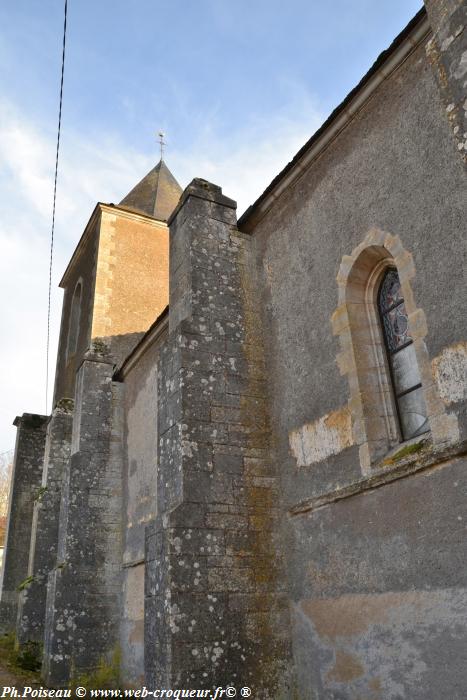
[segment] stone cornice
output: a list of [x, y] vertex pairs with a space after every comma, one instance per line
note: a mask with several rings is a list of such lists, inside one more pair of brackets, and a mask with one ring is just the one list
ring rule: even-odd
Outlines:
[[289, 516], [304, 515], [337, 501], [375, 489], [400, 479], [408, 477], [420, 472], [441, 467], [453, 460], [467, 455], [467, 441], [453, 444], [434, 445], [430, 442], [421, 440], [420, 444], [424, 443], [419, 452], [397, 459], [397, 455], [393, 459], [383, 460], [381, 464], [372, 469], [372, 473], [359, 480], [342, 487], [305, 499], [289, 508], [288, 512]]

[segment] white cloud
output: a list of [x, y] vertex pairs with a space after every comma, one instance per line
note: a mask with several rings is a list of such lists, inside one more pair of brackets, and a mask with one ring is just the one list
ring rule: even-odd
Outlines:
[[[0, 291], [2, 298], [0, 323], [3, 330], [3, 341], [0, 347], [2, 374], [2, 388], [0, 396], [0, 452], [13, 446], [16, 433], [10, 424], [16, 415], [25, 412], [43, 413], [45, 409], [45, 345], [46, 341], [48, 270], [55, 150], [55, 136], [9, 104], [0, 102], [0, 189], [2, 196], [0, 224]], [[260, 195], [271, 180], [319, 125], [321, 117], [307, 97], [300, 94], [297, 101], [276, 118], [251, 120], [226, 139], [214, 121], [192, 131], [199, 135], [189, 149], [182, 152], [170, 148], [167, 158], [170, 167], [183, 187], [194, 177], [202, 177], [222, 186], [224, 193], [238, 201], [239, 214]], [[52, 391], [61, 307], [61, 292], [57, 288], [58, 281], [97, 201], [119, 201], [154, 164], [154, 155], [144, 155], [131, 149], [120, 139], [107, 133], [88, 137], [82, 133], [71, 133], [64, 128], [61, 151], [57, 201], [51, 325], [51, 355], [49, 395]]]
[[285, 113], [269, 119], [259, 118], [250, 121], [227, 138], [210, 125], [206, 127], [188, 152], [175, 152], [170, 155], [170, 164], [176, 174], [183, 178], [186, 185], [194, 177], [202, 177], [221, 186], [225, 194], [237, 200], [239, 216], [260, 195], [271, 181], [319, 126], [323, 119], [310, 100], [303, 96], [287, 109]]

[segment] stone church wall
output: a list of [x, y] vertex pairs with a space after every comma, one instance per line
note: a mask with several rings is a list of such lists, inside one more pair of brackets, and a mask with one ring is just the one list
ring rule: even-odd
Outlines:
[[165, 334], [149, 341], [142, 346], [137, 359], [124, 374], [124, 408], [125, 424], [123, 480], [123, 515], [124, 529], [123, 552], [123, 589], [121, 635], [121, 673], [124, 684], [142, 688], [144, 684], [144, 586], [145, 566], [144, 553], [146, 524], [156, 516], [157, 436], [157, 358], [160, 344], [164, 338]]
[[46, 683], [53, 687], [65, 687], [73, 676], [94, 671], [102, 664], [115, 664], [118, 654], [119, 622], [121, 603], [122, 519], [122, 495], [121, 491], [123, 415], [122, 406], [122, 384], [112, 381], [114, 365], [106, 356], [87, 352], [77, 375], [70, 458], [63, 479], [57, 554], [57, 565], [49, 574], [45, 623], [43, 675]]
[[64, 474], [67, 470], [70, 454], [73, 402], [69, 399], [62, 399], [54, 409], [48, 422], [41, 485], [35, 498], [29, 554], [28, 575], [30, 583], [20, 592], [16, 632], [18, 645], [28, 645], [30, 655], [32, 651], [31, 642], [33, 642], [37, 652], [43, 645], [45, 612], [48, 574], [57, 566], [57, 552], [60, 506]]
[[[63, 301], [60, 339], [57, 357], [56, 378], [54, 396], [54, 405], [62, 398], [74, 398], [76, 372], [83, 356], [89, 345], [92, 320], [92, 313], [94, 298], [94, 282], [95, 278], [98, 240], [96, 228], [99, 224], [95, 224], [85, 241], [79, 259], [69, 275]], [[79, 334], [75, 353], [67, 357], [67, 347], [72, 301], [75, 288], [81, 279], [82, 287], [81, 306], [79, 324]]]
[[195, 180], [187, 187], [171, 220], [169, 338], [161, 348], [158, 383], [159, 406], [158, 415], [159, 452], [156, 520], [146, 529], [145, 649], [145, 683], [151, 688], [209, 688], [231, 684], [253, 686], [255, 698], [290, 698], [288, 611], [283, 593], [282, 555], [275, 541], [277, 518], [277, 478], [269, 456], [270, 434], [266, 401], [261, 327], [250, 290], [251, 270], [250, 236], [237, 233], [235, 203], [223, 195], [220, 188], [203, 180]]
[[[74, 394], [76, 372], [86, 351], [90, 348], [92, 341], [100, 353], [99, 343], [104, 342], [116, 364], [120, 364], [133, 348], [155, 319], [168, 304], [168, 230], [165, 224], [145, 216], [111, 205], [98, 204], [96, 208], [61, 283], [65, 289], [56, 376], [54, 403], [63, 398], [73, 398]], [[68, 351], [74, 291], [81, 282], [81, 298], [79, 306], [79, 331], [75, 351]]]
[[[253, 231], [263, 322], [268, 330], [267, 355], [272, 414], [284, 514], [284, 536], [293, 624], [294, 650], [300, 698], [400, 698], [435, 700], [441, 697], [461, 698], [465, 684], [467, 628], [460, 612], [467, 602], [467, 586], [462, 506], [467, 484], [465, 473], [465, 346], [465, 255], [465, 175], [424, 46], [420, 46], [382, 85], [298, 181], [283, 194]], [[338, 362], [341, 349], [331, 319], [338, 305], [338, 275], [342, 263], [372, 230], [386, 232], [399, 239], [411, 271], [412, 296], [426, 318], [425, 346], [433, 371], [429, 392], [438, 396], [446, 443], [424, 457], [401, 460], [414, 474], [397, 480], [387, 464], [377, 482], [371, 467], [363, 475], [349, 395], [349, 376], [341, 375]]]
[[102, 205], [96, 277], [96, 290], [91, 335], [93, 340], [98, 339], [105, 342], [115, 362], [120, 364], [167, 305], [168, 299], [168, 229], [164, 223], [115, 207]]
[[[163, 223], [121, 207], [98, 204], [64, 278], [65, 295], [53, 413], [50, 418], [25, 414], [15, 422], [18, 432], [5, 559], [1, 610], [3, 630], [16, 630], [18, 643], [44, 642], [43, 679], [51, 687], [63, 687], [81, 675], [112, 669], [124, 686], [173, 687], [252, 686], [254, 697], [270, 700], [376, 700], [464, 698], [467, 677], [465, 510], [467, 451], [467, 387], [465, 181], [459, 131], [462, 57], [461, 3], [455, 0], [426, 1], [435, 23], [432, 37], [422, 11], [393, 50], [401, 64], [378, 63], [379, 86], [369, 95], [367, 82], [357, 92], [365, 103], [345, 102], [346, 125], [338, 132], [334, 120], [323, 129], [330, 140], [310, 165], [299, 159], [291, 167], [302, 171], [259, 221], [263, 199], [238, 228], [234, 203], [215, 185], [197, 178], [187, 187], [169, 221], [171, 236]], [[398, 269], [431, 432], [401, 444], [375, 293], [388, 266]], [[81, 281], [79, 329], [72, 353], [67, 352], [73, 293]], [[414, 36], [426, 38], [408, 54]]]
[[25, 585], [28, 574], [29, 553], [33, 519], [34, 504], [38, 496], [41, 484], [47, 425], [47, 416], [26, 413], [15, 419], [14, 424], [17, 428], [15, 455], [11, 478], [4, 557], [2, 564], [0, 624], [2, 633], [9, 633], [15, 629], [18, 609], [19, 589]]

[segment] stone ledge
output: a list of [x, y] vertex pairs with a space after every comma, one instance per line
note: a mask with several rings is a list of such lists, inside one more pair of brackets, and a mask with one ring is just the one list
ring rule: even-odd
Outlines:
[[467, 455], [467, 440], [453, 445], [436, 445], [426, 442], [417, 453], [409, 455], [387, 465], [384, 460], [376, 467], [372, 469], [372, 473], [358, 481], [348, 485], [302, 501], [288, 509], [288, 515], [292, 517], [313, 511], [332, 503], [382, 486], [386, 484], [438, 466], [455, 458]]
[[140, 564], [145, 564], [146, 560], [144, 556], [135, 560], [128, 561], [124, 561], [122, 565], [123, 570], [124, 569], [132, 568], [142, 565]]
[[20, 426], [34, 429], [39, 428], [48, 422], [50, 416], [40, 414], [24, 413], [23, 412], [22, 416], [18, 416], [14, 419], [13, 424], [16, 428]]

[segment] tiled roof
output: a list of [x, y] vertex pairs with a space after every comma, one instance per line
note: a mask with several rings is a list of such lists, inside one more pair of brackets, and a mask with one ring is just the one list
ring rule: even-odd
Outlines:
[[175, 208], [182, 193], [182, 189], [162, 159], [124, 198], [120, 203], [121, 205], [151, 216], [161, 221], [167, 221], [170, 215]]

